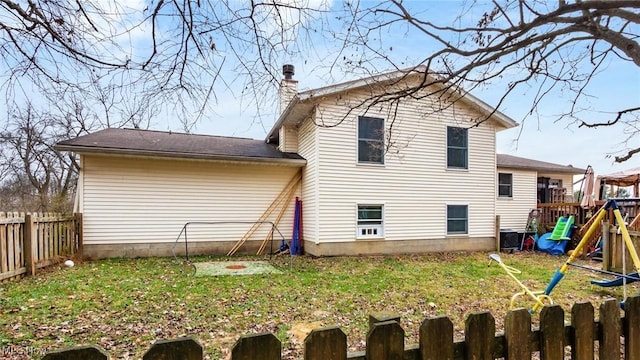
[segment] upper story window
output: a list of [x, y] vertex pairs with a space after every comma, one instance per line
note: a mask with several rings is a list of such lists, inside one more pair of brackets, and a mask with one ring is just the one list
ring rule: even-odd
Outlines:
[[449, 168], [468, 169], [468, 129], [456, 127], [447, 127], [447, 167]]
[[513, 180], [513, 175], [510, 173], [498, 173], [498, 196], [505, 198], [512, 198]]
[[361, 163], [384, 164], [384, 119], [368, 117], [359, 117], [358, 122], [358, 162]]

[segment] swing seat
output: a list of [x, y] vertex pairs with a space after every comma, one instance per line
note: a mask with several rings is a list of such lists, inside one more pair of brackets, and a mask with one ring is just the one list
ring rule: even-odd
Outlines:
[[591, 284], [597, 285], [603, 287], [610, 287], [619, 286], [623, 285], [625, 277], [626, 277], [626, 283], [629, 284], [640, 280], [640, 276], [639, 276], [638, 272], [628, 273], [626, 276], [621, 276], [611, 280], [606, 279], [598, 280], [591, 280]]

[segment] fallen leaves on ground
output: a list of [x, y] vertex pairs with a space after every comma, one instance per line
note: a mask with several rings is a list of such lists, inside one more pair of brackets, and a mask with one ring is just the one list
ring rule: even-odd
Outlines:
[[[268, 332], [275, 334], [283, 343], [283, 359], [301, 359], [305, 335], [315, 327], [337, 325], [347, 334], [349, 351], [363, 351], [366, 343], [369, 314], [383, 311], [399, 314], [409, 344], [417, 343], [420, 323], [427, 317], [446, 315], [452, 319], [457, 335], [461, 336], [466, 316], [473, 312], [490, 311], [496, 320], [496, 328], [500, 330], [512, 294], [522, 289], [496, 266], [489, 266], [487, 253], [448, 253], [417, 256], [398, 256], [327, 258], [295, 257], [291, 269], [288, 257], [274, 257], [270, 262], [286, 273], [245, 276], [195, 277], [192, 266], [167, 258], [135, 259], [116, 259], [79, 263], [74, 268], [54, 267], [34, 277], [3, 284], [0, 288], [0, 349], [14, 349], [11, 359], [39, 358], [44, 351], [82, 344], [96, 344], [107, 350], [114, 359], [140, 358], [156, 340], [192, 336], [201, 342], [209, 359], [227, 359], [235, 342], [241, 335]], [[574, 302], [590, 301], [597, 305], [606, 297], [621, 297], [621, 289], [594, 289], [589, 285], [587, 272], [575, 268], [555, 291], [554, 299], [567, 311]], [[526, 285], [536, 289], [543, 288], [563, 259], [546, 255], [523, 253], [502, 255], [503, 261], [522, 270], [520, 277]], [[206, 257], [194, 261], [228, 260]], [[248, 257], [243, 259], [265, 260]], [[639, 290], [637, 286], [628, 292]]]

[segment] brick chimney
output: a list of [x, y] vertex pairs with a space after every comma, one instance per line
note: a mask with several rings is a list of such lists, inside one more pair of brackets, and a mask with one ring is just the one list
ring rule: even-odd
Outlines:
[[[279, 112], [281, 116], [297, 92], [298, 82], [293, 80], [294, 70], [294, 65], [287, 64], [283, 66], [283, 78], [280, 84], [279, 95]], [[297, 144], [298, 144], [297, 126], [282, 124], [279, 130], [279, 143], [278, 150], [285, 152], [297, 152], [298, 150]]]
[[293, 75], [295, 74], [295, 69], [293, 65], [289, 64], [285, 64], [283, 67], [283, 78], [280, 84], [279, 95], [279, 107], [280, 105], [279, 113], [282, 114], [290, 102], [297, 93], [298, 81], [293, 79]]

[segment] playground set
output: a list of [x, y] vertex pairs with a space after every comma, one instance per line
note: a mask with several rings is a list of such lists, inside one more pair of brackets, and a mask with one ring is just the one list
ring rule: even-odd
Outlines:
[[567, 244], [571, 239], [572, 233], [575, 227], [575, 216], [572, 215], [559, 217], [554, 227], [552, 232], [539, 236], [541, 229], [539, 209], [532, 209], [529, 213], [526, 226], [521, 239], [519, 250], [532, 250], [536, 248], [540, 251], [546, 252], [556, 256], [564, 253]]
[[[627, 284], [640, 280], [640, 259], [632, 241], [624, 220], [616, 201], [621, 199], [610, 199], [594, 215], [594, 220], [588, 227], [577, 246], [563, 265], [556, 271], [545, 290], [532, 291], [515, 276], [522, 272], [505, 264], [498, 254], [489, 254], [490, 262], [496, 262], [519, 286], [522, 290], [512, 296], [510, 304], [512, 308], [519, 297], [527, 295], [535, 302], [529, 311], [532, 314], [547, 304], [553, 304], [550, 294], [563, 278], [571, 266], [589, 270], [604, 274], [616, 276], [611, 280], [592, 280], [591, 283], [602, 287], [624, 286], [624, 298], [620, 305], [624, 310], [624, 302], [627, 298], [626, 289]], [[594, 233], [610, 209], [613, 213], [623, 239], [623, 255], [626, 247], [631, 257], [635, 271], [625, 275], [625, 265], [622, 273], [617, 273], [574, 264], [577, 257], [581, 255], [588, 245]], [[550, 241], [568, 241], [573, 223], [572, 217], [560, 219], [549, 237]]]

